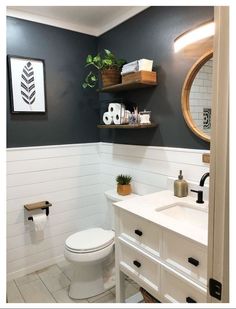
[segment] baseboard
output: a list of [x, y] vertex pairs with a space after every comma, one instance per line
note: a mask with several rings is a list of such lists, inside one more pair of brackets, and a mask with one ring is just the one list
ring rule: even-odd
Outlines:
[[13, 272], [7, 274], [7, 281], [10, 281], [23, 276], [27, 275], [31, 273], [42, 269], [48, 267], [52, 265], [60, 262], [64, 260], [64, 255], [60, 255], [60, 256], [52, 258], [28, 267], [23, 268], [17, 271]]

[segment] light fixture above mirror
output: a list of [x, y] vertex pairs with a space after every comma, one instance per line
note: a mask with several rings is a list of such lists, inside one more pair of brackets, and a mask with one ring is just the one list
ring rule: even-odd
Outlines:
[[204, 23], [193, 29], [189, 30], [182, 34], [174, 40], [174, 49], [176, 53], [185, 47], [191, 44], [206, 38], [213, 36], [215, 32], [215, 25], [214, 21], [209, 21], [211, 22]]

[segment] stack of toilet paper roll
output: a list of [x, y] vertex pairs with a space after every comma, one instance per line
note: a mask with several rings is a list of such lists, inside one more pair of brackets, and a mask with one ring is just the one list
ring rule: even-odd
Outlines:
[[124, 104], [116, 103], [110, 103], [108, 107], [108, 111], [103, 114], [103, 122], [107, 125], [114, 124], [118, 125], [120, 124], [124, 124], [129, 122], [129, 117], [130, 111], [126, 110], [125, 111], [125, 106]]

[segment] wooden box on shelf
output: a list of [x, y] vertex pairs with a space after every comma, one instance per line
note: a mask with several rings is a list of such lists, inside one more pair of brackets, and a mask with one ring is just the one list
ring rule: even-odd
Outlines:
[[122, 76], [122, 84], [133, 82], [139, 82], [156, 83], [157, 81], [157, 73], [153, 71], [137, 71], [139, 72], [130, 73]]

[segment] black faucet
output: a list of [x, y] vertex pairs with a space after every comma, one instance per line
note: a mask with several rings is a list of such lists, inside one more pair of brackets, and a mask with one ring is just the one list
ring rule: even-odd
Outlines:
[[202, 176], [200, 181], [199, 186], [202, 186], [203, 188], [206, 178], [210, 176], [210, 173], [208, 172], [206, 173]]
[[[203, 198], [203, 191], [201, 190], [190, 190], [193, 192], [197, 193], [197, 198], [196, 203], [200, 203], [200, 204], [204, 203]], [[206, 173], [201, 177], [200, 181], [199, 186], [203, 187], [205, 182], [206, 178], [210, 176], [210, 173], [208, 172]]]

